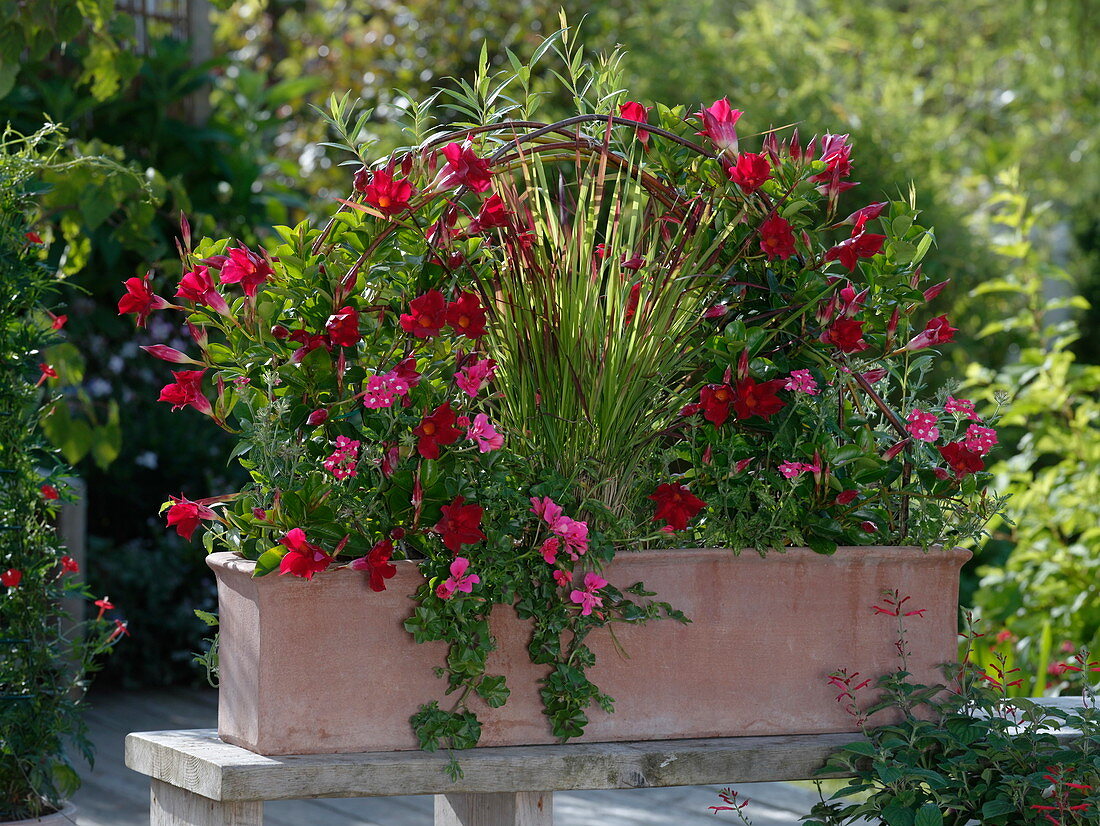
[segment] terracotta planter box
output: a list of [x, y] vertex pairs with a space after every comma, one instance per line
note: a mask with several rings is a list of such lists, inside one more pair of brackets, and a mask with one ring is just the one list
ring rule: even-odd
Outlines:
[[[665, 620], [634, 628], [619, 623], [614, 630], [627, 656], [616, 649], [607, 633], [594, 632], [588, 639], [599, 660], [590, 678], [616, 700], [614, 715], [592, 708], [583, 742], [840, 732], [854, 730], [853, 720], [840, 709], [825, 676], [841, 666], [871, 677], [897, 668], [895, 619], [872, 613], [884, 591], [898, 589], [912, 598], [907, 608], [926, 608], [925, 616], [909, 618], [910, 669], [919, 681], [941, 681], [938, 665], [957, 660], [958, 571], [971, 554], [961, 549], [924, 553], [917, 548], [845, 547], [829, 558], [800, 548], [762, 558], [752, 551], [737, 556], [725, 550], [643, 551], [619, 555], [605, 575], [621, 587], [639, 581], [694, 620], [688, 625]], [[401, 562], [385, 593], [370, 592], [364, 575], [347, 569], [323, 572], [310, 581], [274, 575], [252, 580], [253, 564], [226, 552], [207, 558], [217, 576], [221, 622], [219, 733], [223, 740], [263, 754], [325, 753], [416, 749], [417, 744], [408, 720], [421, 704], [435, 699], [448, 708], [441, 681], [433, 672], [446, 655], [443, 644], [417, 644], [401, 625], [413, 607], [408, 598], [422, 580], [414, 564]], [[489, 673], [506, 673], [512, 696], [502, 709], [476, 709], [484, 725], [481, 746], [555, 743], [540, 707], [537, 680], [546, 670], [529, 662], [526, 649], [529, 633], [511, 610], [497, 608], [492, 626], [499, 645], [489, 661]]]

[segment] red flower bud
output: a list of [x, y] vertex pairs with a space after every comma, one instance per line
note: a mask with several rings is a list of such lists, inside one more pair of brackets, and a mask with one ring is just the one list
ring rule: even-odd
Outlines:
[[166, 345], [152, 345], [150, 346], [141, 346], [141, 349], [158, 358], [172, 363], [185, 364], [202, 364], [182, 352]]
[[287, 339], [290, 333], [288, 328], [280, 324], [270, 327], [270, 333], [275, 339], [282, 340]]
[[323, 423], [328, 419], [329, 415], [328, 411], [323, 408], [312, 411], [307, 418], [307, 424], [310, 426], [317, 426]]

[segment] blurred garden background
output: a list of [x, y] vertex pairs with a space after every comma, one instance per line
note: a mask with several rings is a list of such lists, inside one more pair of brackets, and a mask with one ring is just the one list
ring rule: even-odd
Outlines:
[[[1002, 490], [1012, 493], [1011, 523], [996, 524], [965, 573], [963, 600], [984, 618], [988, 641], [1024, 666], [1023, 694], [1058, 686], [1065, 642], [1100, 650], [1100, 126], [1100, 10], [1094, 0], [872, 0], [565, 0], [564, 10], [594, 54], [622, 45], [631, 100], [680, 104], [687, 113], [724, 96], [746, 113], [738, 128], [743, 137], [796, 122], [803, 139], [826, 132], [851, 134], [859, 186], [844, 195], [841, 216], [870, 202], [907, 196], [912, 187], [938, 242], [926, 268], [950, 283], [933, 308], [961, 330], [948, 379], [985, 414], [1000, 409], [1002, 438], [991, 458]], [[46, 355], [60, 375], [49, 385], [68, 402], [45, 422], [47, 434], [87, 482], [88, 576], [94, 590], [123, 606], [133, 635], [109, 662], [99, 681], [132, 688], [202, 681], [192, 657], [206, 632], [193, 609], [214, 610], [216, 598], [199, 549], [185, 544], [157, 515], [166, 491], [191, 496], [218, 491], [228, 470], [224, 445], [205, 421], [155, 402], [168, 371], [137, 346], [163, 342], [183, 349], [183, 334], [153, 316], [141, 342], [116, 308], [122, 280], [152, 270], [173, 285], [181, 274], [174, 241], [182, 211], [196, 235], [233, 236], [251, 246], [264, 243], [272, 228], [324, 212], [350, 189], [353, 168], [339, 166], [318, 107], [348, 91], [370, 113], [359, 139], [376, 142], [378, 157], [404, 142], [394, 119], [407, 103], [474, 74], [482, 51], [506, 69], [505, 48], [525, 59], [559, 24], [560, 0], [215, 0], [0, 0], [0, 121], [27, 135], [51, 121], [64, 128], [40, 139], [62, 145], [62, 157], [104, 156], [115, 161], [46, 170], [38, 231], [65, 281], [66, 340]], [[551, 59], [542, 60], [531, 82], [546, 91], [545, 118], [564, 104]]]

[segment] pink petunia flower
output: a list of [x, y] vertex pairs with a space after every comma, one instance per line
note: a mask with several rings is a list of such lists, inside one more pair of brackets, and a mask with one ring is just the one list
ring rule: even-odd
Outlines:
[[450, 599], [456, 592], [471, 593], [473, 585], [481, 583], [478, 575], [466, 573], [469, 566], [469, 560], [462, 557], [456, 557], [452, 562], [449, 569], [451, 576], [438, 586], [436, 592], [441, 599]]
[[581, 616], [589, 616], [595, 608], [603, 607], [602, 597], [595, 592], [608, 584], [607, 580], [594, 572], [587, 572], [584, 579], [584, 590], [574, 589], [570, 594], [570, 599], [574, 603], [582, 606]]
[[471, 397], [476, 397], [481, 390], [491, 381], [495, 378], [495, 370], [496, 364], [490, 359], [481, 359], [463, 367], [454, 377], [457, 386]]
[[504, 445], [504, 437], [494, 429], [486, 414], [480, 413], [475, 416], [472, 424], [467, 428], [466, 438], [476, 442], [481, 453], [485, 453], [499, 449]]

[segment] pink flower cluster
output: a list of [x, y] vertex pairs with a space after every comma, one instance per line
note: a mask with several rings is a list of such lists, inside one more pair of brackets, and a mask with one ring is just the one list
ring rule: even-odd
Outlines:
[[938, 418], [932, 413], [915, 409], [910, 412], [907, 418], [908, 425], [906, 429], [911, 435], [920, 440], [931, 443], [939, 437]]
[[980, 456], [986, 455], [998, 441], [997, 434], [994, 429], [976, 425], [970, 425], [967, 430], [963, 444], [966, 449]]
[[817, 474], [821, 472], [820, 461], [816, 460], [812, 463], [806, 463], [790, 461], [786, 461], [779, 465], [778, 470], [781, 475], [788, 479], [792, 479], [806, 472]]
[[476, 397], [481, 390], [491, 381], [495, 378], [495, 362], [490, 359], [480, 359], [462, 367], [454, 376], [457, 386], [471, 397]]
[[804, 393], [810, 395], [818, 395], [818, 385], [809, 370], [805, 369], [801, 369], [792, 371], [788, 379], [784, 385], [784, 389], [791, 391]]
[[371, 375], [367, 377], [363, 392], [363, 405], [369, 409], [390, 408], [396, 399], [407, 395], [410, 389], [408, 381], [394, 371], [381, 375]]
[[595, 593], [609, 583], [606, 579], [594, 572], [587, 572], [584, 578], [584, 590], [575, 589], [570, 592], [570, 600], [574, 603], [582, 606], [581, 616], [589, 616], [595, 608], [600, 608], [603, 604], [603, 597]]
[[478, 413], [472, 421], [466, 416], [459, 417], [456, 423], [460, 426], [466, 428], [466, 438], [477, 443], [480, 452], [484, 453], [500, 449], [504, 443], [504, 437], [495, 430], [486, 413]]
[[979, 419], [972, 401], [964, 399], [958, 399], [948, 396], [944, 406], [945, 412], [952, 413], [966, 419], [975, 420]]
[[569, 556], [571, 560], [575, 561], [588, 550], [588, 526], [586, 522], [574, 520], [563, 515], [561, 507], [548, 497], [539, 498], [531, 497], [532, 512], [543, 519], [549, 527], [552, 534], [541, 546], [540, 551], [548, 564], [555, 564], [558, 553], [564, 550]]
[[343, 480], [347, 478], [356, 476], [356, 467], [359, 453], [360, 441], [347, 438], [339, 435], [336, 440], [336, 450], [324, 461], [324, 467], [338, 480]]

